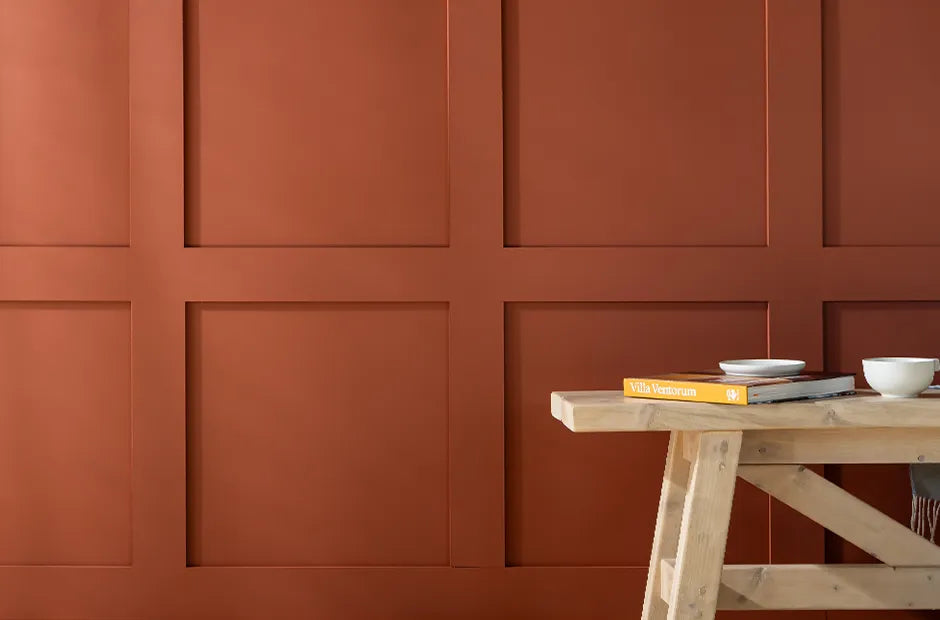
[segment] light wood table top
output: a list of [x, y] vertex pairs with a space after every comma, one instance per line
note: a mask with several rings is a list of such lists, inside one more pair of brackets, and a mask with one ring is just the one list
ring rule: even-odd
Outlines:
[[[929, 393], [910, 399], [888, 399], [868, 390], [846, 397], [739, 406], [625, 397], [620, 391], [552, 392], [552, 415], [575, 432], [671, 431], [641, 620], [714, 620], [716, 609], [940, 609], [940, 547], [813, 471], [807, 464], [848, 463], [940, 463], [940, 393]], [[885, 565], [727, 565], [723, 564], [736, 478], [741, 478], [882, 561]]]
[[927, 428], [940, 429], [940, 394], [928, 393], [912, 399], [888, 399], [866, 389], [853, 396], [741, 406], [624, 397], [620, 390], [553, 392], [551, 396], [551, 414], [574, 432], [654, 431], [698, 431], [780, 429], [890, 428]]

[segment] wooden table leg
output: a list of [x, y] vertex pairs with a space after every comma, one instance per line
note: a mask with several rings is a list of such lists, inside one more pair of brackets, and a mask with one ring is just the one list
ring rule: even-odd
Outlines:
[[691, 467], [688, 492], [682, 515], [673, 583], [666, 620], [712, 620], [715, 615], [742, 439], [741, 431], [725, 432], [702, 432], [698, 438], [698, 445]]
[[685, 502], [690, 473], [690, 463], [684, 459], [682, 441], [696, 438], [694, 434], [672, 431], [669, 444], [653, 543], [642, 616], [642, 620], [666, 620], [669, 607], [660, 595], [660, 568], [662, 560], [675, 558], [677, 554], [682, 514]]

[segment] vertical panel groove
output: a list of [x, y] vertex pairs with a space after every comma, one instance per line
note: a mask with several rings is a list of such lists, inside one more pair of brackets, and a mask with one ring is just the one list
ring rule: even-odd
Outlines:
[[182, 0], [183, 14], [183, 32], [182, 43], [183, 65], [183, 123], [184, 167], [183, 174], [184, 194], [183, 201], [184, 233], [183, 246], [191, 246], [201, 237], [200, 220], [196, 213], [200, 194], [200, 154], [199, 150], [200, 138], [200, 125], [199, 39], [199, 13], [198, 0]]

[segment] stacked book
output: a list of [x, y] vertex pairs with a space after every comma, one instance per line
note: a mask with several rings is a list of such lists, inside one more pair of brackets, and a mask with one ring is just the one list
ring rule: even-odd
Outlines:
[[720, 370], [657, 375], [624, 379], [624, 395], [631, 397], [742, 405], [840, 396], [855, 393], [855, 378], [853, 374], [812, 372], [803, 372], [792, 376], [774, 377], [758, 377], [727, 374]]

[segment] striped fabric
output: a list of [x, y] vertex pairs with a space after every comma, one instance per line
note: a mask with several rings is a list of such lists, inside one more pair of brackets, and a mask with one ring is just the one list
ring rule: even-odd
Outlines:
[[938, 518], [940, 518], [940, 464], [919, 464], [911, 466], [910, 471], [913, 498], [912, 503], [912, 509], [911, 528], [920, 535], [934, 542], [939, 542], [937, 538]]

